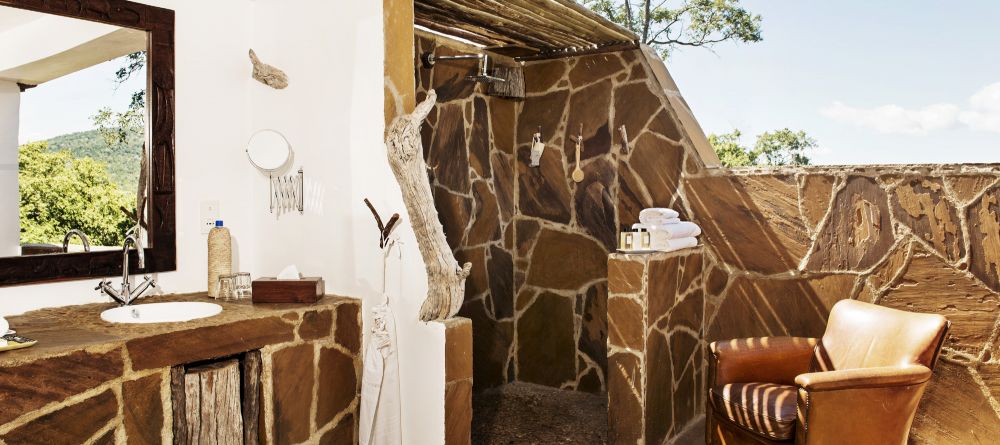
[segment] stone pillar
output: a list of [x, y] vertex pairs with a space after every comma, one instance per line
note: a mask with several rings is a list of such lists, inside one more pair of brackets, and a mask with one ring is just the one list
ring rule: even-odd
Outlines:
[[445, 355], [445, 375], [446, 381], [445, 404], [445, 445], [459, 445], [471, 443], [473, 369], [472, 356], [473, 352], [472, 343], [473, 329], [472, 322], [469, 318], [455, 317], [440, 322], [445, 325], [445, 336], [446, 340]]
[[677, 252], [636, 255], [610, 254], [608, 262], [609, 288], [608, 309], [608, 352], [609, 444], [666, 444], [687, 428], [696, 424], [704, 413], [704, 282], [703, 277], [704, 259], [701, 247]]
[[16, 83], [7, 81], [0, 81], [0, 257], [17, 256], [20, 252], [19, 195], [18, 188], [18, 149], [20, 90]]

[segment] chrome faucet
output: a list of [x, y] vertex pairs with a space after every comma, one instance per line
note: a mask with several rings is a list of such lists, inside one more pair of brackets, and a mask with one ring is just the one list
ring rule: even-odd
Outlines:
[[101, 291], [116, 301], [122, 306], [129, 305], [151, 287], [155, 287], [157, 282], [146, 274], [143, 281], [133, 288], [133, 285], [130, 280], [129, 269], [129, 246], [135, 247], [138, 257], [138, 268], [144, 268], [144, 250], [141, 241], [141, 229], [134, 227], [127, 232], [123, 243], [123, 271], [121, 289], [116, 290], [107, 279], [102, 280], [95, 289]]
[[69, 248], [69, 243], [71, 239], [74, 235], [79, 237], [83, 245], [84, 252], [90, 252], [90, 244], [89, 239], [85, 233], [80, 230], [76, 229], [71, 229], [65, 234], [63, 242], [63, 252], [68, 254]]

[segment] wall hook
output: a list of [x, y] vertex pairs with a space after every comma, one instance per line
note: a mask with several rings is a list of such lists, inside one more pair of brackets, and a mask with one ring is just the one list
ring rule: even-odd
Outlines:
[[530, 158], [530, 167], [538, 167], [540, 164], [540, 160], [542, 156], [545, 149], [545, 145], [542, 141], [542, 127], [538, 125], [538, 131], [533, 135]]

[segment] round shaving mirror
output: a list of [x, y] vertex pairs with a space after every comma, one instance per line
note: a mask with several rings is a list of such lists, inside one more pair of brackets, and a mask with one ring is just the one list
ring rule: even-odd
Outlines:
[[265, 172], [273, 172], [280, 169], [288, 163], [292, 154], [291, 146], [285, 137], [277, 131], [266, 129], [258, 131], [252, 135], [247, 145], [246, 152], [251, 163], [257, 168]]

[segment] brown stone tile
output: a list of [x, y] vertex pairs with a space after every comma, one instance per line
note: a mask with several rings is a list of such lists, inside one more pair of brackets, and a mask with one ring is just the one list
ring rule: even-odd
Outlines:
[[606, 249], [610, 251], [617, 247], [617, 236], [616, 213], [613, 188], [616, 177], [613, 164], [602, 158], [592, 161], [583, 168], [585, 175], [584, 179], [581, 183], [577, 184], [574, 197], [577, 223], [589, 234], [602, 242]]
[[530, 150], [519, 150], [517, 159], [518, 163], [518, 172], [517, 177], [519, 186], [518, 201], [521, 214], [545, 219], [551, 221], [563, 223], [569, 223], [571, 218], [571, 200], [569, 187], [567, 183], [567, 175], [561, 157], [561, 151], [550, 145], [544, 152], [540, 160], [539, 167], [530, 167]]
[[[314, 352], [311, 343], [283, 348], [272, 354], [273, 371], [274, 422], [271, 430], [275, 444], [286, 444], [299, 443], [308, 439], [310, 435], [310, 413], [313, 396], [314, 368]], [[321, 392], [321, 401], [330, 398], [329, 394]], [[324, 381], [331, 378], [331, 374], [321, 373]]]
[[614, 91], [614, 123], [613, 128], [617, 129], [624, 125], [630, 139], [634, 140], [640, 133], [661, 106], [660, 102], [649, 88], [647, 82], [643, 81], [619, 86]]
[[490, 97], [489, 101], [491, 129], [494, 145], [499, 152], [510, 155], [513, 154], [515, 145], [516, 117], [515, 101], [496, 97]]
[[472, 408], [472, 382], [468, 380], [459, 380], [446, 384], [445, 403], [445, 445], [469, 444], [471, 440]]
[[604, 281], [589, 287], [585, 293], [576, 297], [582, 302], [581, 325], [577, 348], [582, 353], [588, 356], [593, 362], [598, 364], [602, 373], [606, 373], [607, 365], [607, 344], [608, 328], [607, 285]]
[[337, 312], [335, 334], [335, 341], [356, 355], [361, 352], [362, 329], [360, 317], [360, 302], [354, 303], [347, 303], [337, 306]]
[[[559, 90], [539, 96], [529, 97], [523, 100], [523, 105], [517, 119], [516, 144], [529, 144], [534, 133], [538, 131], [538, 127], [541, 126], [543, 142], [547, 144], [561, 145], [553, 139], [557, 136], [556, 132], [566, 110], [569, 94], [566, 90]], [[529, 78], [530, 72], [526, 68], [525, 75], [526, 82], [530, 82]], [[554, 147], [550, 146], [545, 151], [549, 151]]]
[[997, 180], [997, 176], [993, 175], [950, 175], [943, 178], [956, 199], [959, 206], [964, 206], [975, 200], [983, 191]]
[[[432, 68], [433, 76], [431, 86], [436, 92], [438, 96], [438, 103], [444, 103], [468, 97], [474, 93], [476, 83], [467, 81], [467, 77], [476, 73], [478, 62], [474, 60], [456, 60], [445, 63], [437, 64]], [[461, 53], [446, 46], [436, 46], [435, 53], [440, 56], [457, 55]], [[418, 61], [417, 66], [423, 66]]]
[[643, 346], [644, 331], [643, 308], [637, 301], [629, 298], [611, 296], [608, 301], [608, 320], [609, 344], [641, 351]]
[[439, 113], [438, 123], [436, 127], [433, 141], [430, 146], [427, 161], [428, 166], [431, 170], [435, 182], [454, 192], [464, 192], [469, 189], [469, 157], [466, 136], [466, 126], [460, 105], [443, 103], [437, 106]]
[[527, 256], [530, 252], [536, 241], [540, 226], [537, 221], [529, 219], [518, 219], [515, 223], [516, 227], [515, 234], [516, 237], [517, 255], [523, 257]]
[[520, 317], [517, 324], [518, 346], [519, 380], [534, 383], [557, 387], [569, 381], [575, 380], [576, 374], [574, 328], [573, 315], [574, 311], [572, 301], [568, 298], [544, 291]]
[[468, 224], [471, 217], [472, 209], [472, 200], [463, 196], [452, 193], [441, 187], [435, 186], [433, 189], [435, 210], [437, 210], [439, 220], [443, 227], [448, 244], [454, 250], [464, 246], [464, 241]]
[[122, 397], [125, 402], [123, 406], [124, 418], [123, 422], [129, 445], [136, 444], [160, 444], [162, 439], [161, 435], [164, 424], [164, 406], [161, 395], [162, 374], [154, 374], [146, 377], [124, 382], [122, 392]]
[[836, 177], [828, 175], [811, 175], [806, 175], [801, 179], [802, 185], [800, 196], [800, 202], [803, 216], [807, 226], [812, 231], [818, 229], [818, 225], [826, 215], [831, 205], [830, 200]]
[[911, 229], [916, 236], [925, 240], [936, 250], [951, 261], [956, 261], [965, 255], [964, 239], [961, 224], [955, 207], [945, 195], [943, 182], [937, 178], [910, 178], [897, 187], [891, 197], [894, 214], [897, 220]]
[[474, 212], [472, 224], [469, 230], [465, 245], [477, 245], [500, 240], [501, 233], [500, 232], [499, 209], [496, 198], [485, 181], [474, 181], [473, 188], [473, 194]]
[[238, 321], [229, 324], [182, 330], [131, 340], [125, 344], [134, 370], [141, 370], [159, 368], [222, 357], [260, 348], [267, 345], [294, 341], [294, 326], [278, 317], [263, 318]]
[[494, 318], [498, 320], [513, 317], [514, 313], [513, 260], [511, 254], [496, 246], [490, 246], [490, 257], [487, 262], [487, 269], [489, 278], [490, 298], [492, 305]]
[[844, 188], [836, 195], [829, 219], [820, 232], [816, 241], [807, 267], [809, 270], [838, 271], [866, 270], [880, 261], [888, 252], [895, 240], [890, 221], [888, 202], [885, 191], [871, 178], [863, 177], [851, 177]]
[[990, 189], [970, 206], [967, 211], [967, 217], [971, 247], [970, 258], [970, 271], [994, 291], [1000, 290], [1000, 203], [1000, 187], [995, 186]]
[[567, 161], [572, 165], [575, 161], [575, 147], [582, 128], [583, 142], [581, 149], [581, 159], [588, 159], [610, 153], [612, 142], [608, 111], [610, 107], [611, 93], [611, 80], [605, 80], [574, 92], [570, 98], [569, 113], [566, 131], [564, 150]]
[[729, 274], [727, 273], [721, 268], [717, 266], [712, 266], [705, 276], [706, 284], [705, 288], [708, 295], [715, 297], [721, 295], [729, 281]]
[[[613, 76], [621, 73], [625, 68], [620, 57], [613, 53], [598, 54], [576, 57], [576, 63], [570, 71], [569, 78], [571, 85], [575, 88], [595, 82], [603, 79], [605, 80]], [[607, 88], [610, 89], [610, 82]]]
[[672, 395], [673, 409], [672, 408], [673, 418], [672, 423], [674, 427], [672, 434], [677, 434], [679, 431], [699, 414], [696, 407], [698, 398], [704, 397], [704, 393], [697, 391], [695, 368], [690, 366], [684, 367], [682, 373], [678, 368], [676, 361], [674, 366], [675, 378], [675, 382]]
[[662, 443], [672, 426], [673, 418], [673, 387], [672, 383], [673, 367], [670, 357], [669, 343], [662, 333], [651, 331], [647, 337], [645, 355], [645, 408], [643, 413], [645, 420], [645, 437], [646, 443]]
[[992, 443], [990, 437], [1000, 437], [1000, 422], [988, 399], [982, 392], [970, 373], [965, 367], [942, 361], [937, 365], [932, 379], [926, 389], [919, 406], [910, 431], [910, 438], [913, 443], [939, 444], [959, 444]]
[[464, 379], [471, 379], [473, 375], [473, 363], [472, 359], [473, 351], [473, 327], [471, 319], [455, 318], [446, 322], [445, 337], [446, 341], [445, 350], [445, 382], [451, 382]]
[[483, 389], [498, 386], [506, 382], [505, 369], [513, 336], [513, 321], [507, 321], [498, 322], [490, 317], [481, 299], [464, 303], [458, 315], [472, 320], [473, 326], [473, 380], [477, 389]]
[[636, 64], [631, 68], [628, 81], [632, 81], [643, 80], [648, 77], [642, 64]]
[[609, 444], [633, 444], [638, 442], [643, 436], [642, 420], [644, 411], [642, 401], [637, 398], [637, 394], [642, 394], [641, 383], [641, 366], [638, 359], [635, 355], [624, 353], [617, 353], [609, 356], [608, 390]]
[[92, 353], [81, 351], [62, 356], [38, 360], [18, 366], [0, 367], [0, 411], [0, 425], [5, 424], [25, 413], [36, 410], [50, 403], [57, 402], [96, 387], [106, 382], [121, 376], [124, 371], [122, 354], [120, 348], [106, 353]]
[[609, 292], [614, 293], [619, 293], [632, 294], [641, 292], [643, 283], [643, 275], [645, 268], [645, 264], [639, 260], [635, 260], [622, 258], [612, 258], [608, 260], [608, 270]]
[[575, 290], [589, 282], [607, 277], [607, 251], [594, 241], [579, 235], [544, 228], [539, 235], [532, 255], [526, 283], [544, 288]]
[[639, 223], [639, 214], [642, 209], [646, 208], [653, 207], [653, 202], [640, 179], [631, 168], [628, 163], [624, 161], [620, 161], [618, 165], [618, 183], [617, 202], [618, 218], [619, 224], [630, 226], [635, 223]]
[[645, 296], [649, 323], [653, 324], [660, 318], [666, 315], [669, 310], [674, 304], [678, 296], [678, 280], [681, 272], [682, 256], [670, 256], [665, 258], [650, 260], [647, 266], [647, 288]]
[[320, 311], [308, 311], [303, 313], [302, 320], [299, 326], [298, 331], [299, 336], [304, 340], [314, 340], [328, 337], [332, 334], [333, 318], [333, 312], [329, 310], [324, 310]]
[[[659, 111], [654, 118], [650, 121], [648, 130], [653, 133], [675, 142], [679, 142], [683, 137], [678, 127], [678, 124], [665, 107]], [[697, 171], [695, 166], [688, 170]], [[695, 157], [689, 157], [690, 160]]]
[[325, 425], [334, 419], [336, 415], [347, 409], [354, 400], [359, 397], [359, 385], [360, 381], [353, 357], [336, 349], [323, 347], [320, 351], [319, 362], [319, 381], [316, 425]]
[[564, 59], [555, 59], [546, 61], [527, 63], [524, 68], [525, 85], [526, 93], [531, 94], [545, 92], [553, 88], [565, 76], [568, 67]]
[[355, 437], [356, 421], [353, 413], [346, 416], [333, 428], [323, 434], [319, 441], [319, 445], [353, 445], [357, 443]]
[[514, 214], [514, 171], [513, 164], [508, 156], [495, 152], [491, 153], [491, 161], [494, 177], [493, 181], [497, 203], [500, 209], [501, 221], [506, 222], [510, 222]]
[[683, 268], [680, 274], [677, 289], [679, 293], [684, 293], [689, 291], [696, 287], [701, 287], [702, 280], [704, 259], [700, 253], [693, 252], [682, 257]]
[[477, 247], [460, 250], [455, 253], [456, 259], [459, 264], [470, 263], [472, 264], [469, 277], [467, 277], [465, 285], [465, 299], [468, 300], [475, 298], [481, 295], [489, 289], [489, 279], [486, 266], [486, 246]]
[[978, 355], [989, 338], [994, 324], [1000, 314], [1000, 296], [926, 252], [915, 252], [911, 261], [899, 284], [888, 291], [879, 302], [882, 305], [908, 311], [941, 314], [950, 320], [952, 324], [945, 346], [974, 355]]
[[116, 445], [116, 429], [111, 429], [93, 441], [93, 445]]
[[670, 330], [680, 327], [684, 327], [689, 329], [694, 332], [701, 332], [703, 323], [704, 299], [703, 293], [699, 289], [687, 295], [678, 303], [674, 306], [670, 312], [668, 325]]
[[[8, 432], [0, 437], [7, 445], [28, 444], [64, 444], [79, 443], [82, 438], [90, 438], [103, 428], [117, 416], [118, 410], [118, 401], [111, 389], [106, 391], [77, 403], [63, 407], [57, 410], [39, 417]], [[4, 412], [9, 408], [4, 405]]]
[[[473, 119], [471, 125], [471, 132], [468, 143], [470, 155], [470, 167], [482, 178], [491, 178], [492, 174], [489, 156], [490, 150], [490, 127], [489, 110], [486, 100], [481, 97], [476, 97], [473, 101]], [[514, 131], [511, 127], [510, 131]]]
[[712, 341], [736, 338], [789, 335], [794, 336], [819, 337], [824, 332], [829, 311], [837, 301], [850, 297], [855, 281], [855, 275], [843, 274], [807, 279], [772, 279], [741, 277], [734, 278], [726, 297], [717, 310], [713, 321], [707, 329], [707, 340]]
[[628, 163], [651, 197], [653, 206], [669, 207], [676, 195], [681, 174], [681, 164], [683, 160], [683, 147], [657, 137], [650, 133], [644, 133], [634, 142]]
[[914, 243], [910, 242], [908, 243], [902, 243], [898, 246], [887, 256], [885, 261], [874, 269], [872, 273], [868, 278], [868, 282], [875, 290], [879, 290], [888, 285], [894, 285], [895, 280], [903, 270], [912, 255]]
[[[696, 220], [702, 226], [705, 244], [712, 248], [723, 262], [734, 265], [744, 270], [770, 274], [785, 272], [795, 269], [808, 247], [808, 237], [803, 223], [795, 224], [797, 209], [797, 192], [794, 182], [789, 183], [787, 178], [770, 180], [741, 182], [733, 177], [714, 177], [690, 178], [685, 182], [688, 200]], [[764, 215], [775, 216], [774, 220], [765, 219]]]

